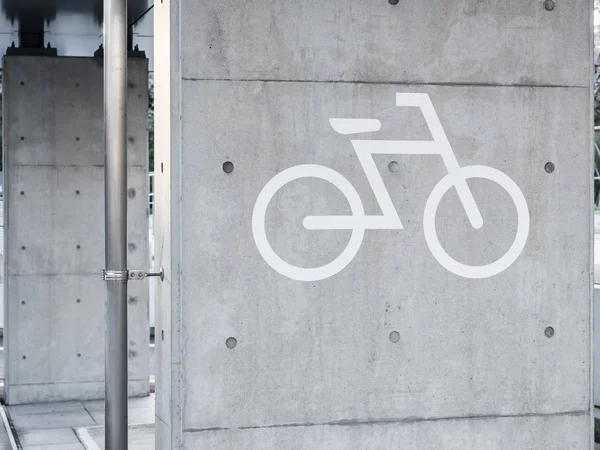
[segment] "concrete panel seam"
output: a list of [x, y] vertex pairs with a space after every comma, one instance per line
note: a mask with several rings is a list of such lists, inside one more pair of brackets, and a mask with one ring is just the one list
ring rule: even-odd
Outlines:
[[86, 412], [95, 423], [96, 421], [90, 412], [85, 405], [85, 402], [80, 402], [82, 406]]
[[382, 419], [360, 420], [351, 419], [317, 423], [312, 422], [254, 426], [233, 427], [189, 428], [184, 428], [183, 432], [203, 432], [216, 431], [247, 430], [281, 428], [311, 427], [324, 426], [351, 426], [374, 425], [397, 424], [410, 424], [424, 422], [458, 421], [463, 420], [484, 420], [508, 418], [550, 417], [557, 416], [568, 416], [577, 417], [591, 414], [590, 410], [579, 410], [577, 411], [567, 411], [552, 413], [534, 413], [512, 414], [469, 415], [463, 416], [433, 417], [417, 417], [413, 416], [404, 418], [392, 419]]
[[502, 87], [525, 88], [561, 88], [584, 89], [589, 90], [590, 86], [580, 85], [566, 85], [514, 83], [492, 83], [470, 82], [426, 82], [417, 80], [409, 81], [358, 81], [336, 80], [325, 80], [271, 79], [254, 79], [214, 78], [205, 78], [181, 77], [185, 81], [211, 81], [234, 82], [249, 82], [272, 83], [304, 83], [327, 84], [347, 84], [370, 85], [400, 85], [409, 86], [413, 85], [428, 86], [461, 87]]

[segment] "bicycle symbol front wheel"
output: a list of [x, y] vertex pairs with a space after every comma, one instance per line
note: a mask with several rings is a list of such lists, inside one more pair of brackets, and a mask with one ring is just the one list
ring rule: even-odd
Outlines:
[[305, 268], [292, 265], [286, 262], [275, 253], [268, 240], [265, 227], [265, 218], [268, 206], [270, 202], [279, 189], [288, 183], [301, 178], [318, 178], [329, 182], [338, 188], [347, 199], [354, 217], [364, 217], [364, 208], [358, 192], [343, 175], [327, 167], [319, 165], [306, 164], [292, 167], [285, 170], [275, 176], [267, 183], [258, 196], [254, 207], [252, 219], [252, 229], [256, 245], [262, 257], [274, 270], [289, 278], [300, 281], [317, 281], [333, 276], [345, 268], [353, 259], [359, 250], [363, 240], [365, 229], [359, 226], [353, 228], [349, 242], [341, 254], [334, 260], [326, 265], [314, 268]]
[[[528, 237], [530, 221], [529, 212], [525, 197], [515, 182], [503, 172], [488, 166], [466, 166], [459, 169], [456, 173], [446, 175], [434, 188], [427, 201], [424, 212], [423, 224], [426, 241], [432, 254], [441, 265], [454, 274], [467, 278], [477, 279], [491, 277], [507, 269], [519, 256], [524, 248]], [[461, 263], [449, 256], [440, 243], [435, 229], [436, 213], [442, 198], [449, 189], [455, 185], [458, 176], [462, 179], [478, 178], [490, 180], [501, 186], [510, 196], [516, 207], [518, 224], [514, 241], [508, 251], [496, 261], [486, 265], [472, 266]]]

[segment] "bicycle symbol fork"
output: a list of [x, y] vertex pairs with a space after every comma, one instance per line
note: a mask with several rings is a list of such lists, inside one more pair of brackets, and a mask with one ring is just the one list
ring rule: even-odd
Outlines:
[[[252, 220], [252, 229], [256, 245], [263, 258], [273, 269], [285, 276], [298, 281], [313, 281], [325, 279], [338, 273], [348, 265], [359, 251], [366, 230], [403, 229], [402, 224], [373, 158], [374, 154], [440, 155], [448, 172], [435, 186], [426, 203], [423, 218], [424, 233], [428, 247], [436, 260], [451, 273], [467, 278], [484, 278], [493, 276], [505, 270], [518, 258], [526, 243], [529, 231], [529, 210], [524, 196], [514, 181], [501, 171], [488, 166], [476, 165], [460, 167], [428, 94], [418, 93], [397, 93], [396, 105], [400, 107], [418, 107], [425, 119], [433, 139], [428, 141], [396, 140], [350, 140], [381, 210], [382, 215], [366, 215], [359, 195], [354, 187], [343, 175], [325, 166], [308, 164], [291, 167], [274, 176], [261, 191], [255, 203]], [[330, 182], [344, 194], [351, 208], [351, 215], [336, 215], [306, 216], [302, 223], [307, 230], [352, 230], [351, 237], [346, 247], [338, 257], [330, 263], [314, 268], [305, 268], [291, 265], [277, 255], [266, 238], [265, 217], [269, 203], [279, 189], [288, 183], [301, 178], [317, 178]], [[490, 264], [475, 266], [463, 264], [450, 257], [440, 243], [435, 228], [435, 221], [437, 210], [443, 196], [451, 187], [455, 188], [471, 225], [476, 229], [483, 227], [484, 220], [466, 181], [471, 178], [480, 178], [493, 181], [507, 191], [516, 207], [518, 224], [514, 241], [508, 251], [498, 259]], [[329, 119], [334, 130], [341, 134], [354, 134], [380, 130], [381, 124], [377, 119]]]

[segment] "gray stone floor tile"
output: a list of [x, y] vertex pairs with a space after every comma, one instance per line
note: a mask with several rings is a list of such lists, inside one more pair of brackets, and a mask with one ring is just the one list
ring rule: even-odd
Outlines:
[[[152, 424], [145, 425], [129, 426], [129, 441], [128, 450], [155, 450], [154, 431], [154, 425]], [[104, 427], [91, 427], [77, 430], [78, 434], [83, 440], [88, 439], [92, 439], [97, 444], [100, 449], [104, 449]], [[84, 431], [85, 429], [85, 433], [81, 434]]]
[[[82, 436], [87, 436], [88, 442], [91, 439], [103, 448], [104, 432], [104, 400], [73, 402], [16, 406], [8, 408], [12, 420], [24, 450], [85, 450], [84, 446], [80, 443]], [[154, 396], [139, 398], [132, 398], [129, 402], [129, 419], [130, 427], [129, 450], [154, 450], [154, 428], [155, 400]], [[0, 429], [0, 450], [4, 450], [4, 446]], [[82, 435], [80, 430], [86, 430]]]
[[[129, 409], [136, 408], [146, 407], [150, 407], [154, 408], [155, 399], [152, 395], [144, 397], [134, 397], [128, 399], [128, 405]], [[104, 400], [92, 400], [90, 401], [83, 401], [83, 406], [89, 411], [104, 411]]]
[[81, 402], [77, 401], [71, 401], [67, 402], [61, 402], [41, 403], [21, 405], [11, 406], [8, 407], [11, 416], [17, 415], [36, 414], [50, 413], [75, 411], [83, 409]]
[[43, 445], [23, 446], [23, 450], [85, 450], [85, 448], [82, 444], [79, 443], [75, 444], [57, 444]]
[[72, 428], [59, 428], [55, 429], [50, 429], [34, 430], [24, 429], [19, 431], [19, 438], [21, 445], [26, 446], [42, 445], [79, 443], [79, 440]]
[[[155, 415], [154, 408], [130, 408], [128, 411], [128, 421], [129, 425], [151, 424], [154, 423], [154, 417]], [[89, 411], [97, 425], [104, 425], [105, 417], [104, 411], [93, 411]]]
[[81, 411], [61, 412], [49, 413], [14, 415], [11, 413], [11, 418], [15, 427], [19, 430], [31, 430], [55, 428], [76, 427], [80, 427], [96, 425], [96, 423], [90, 415], [82, 407]]

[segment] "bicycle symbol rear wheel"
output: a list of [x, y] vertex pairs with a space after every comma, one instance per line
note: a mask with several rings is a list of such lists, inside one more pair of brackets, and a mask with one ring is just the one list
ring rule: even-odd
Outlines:
[[[467, 278], [477, 279], [491, 277], [507, 269], [519, 256], [523, 250], [528, 237], [530, 222], [529, 212], [525, 197], [515, 182], [503, 172], [488, 166], [466, 166], [459, 169], [456, 173], [446, 175], [434, 188], [427, 201], [424, 212], [423, 224], [426, 241], [432, 254], [441, 265], [454, 274]], [[502, 257], [487, 265], [472, 266], [461, 263], [452, 258], [443, 248], [439, 241], [435, 227], [436, 213], [442, 198], [455, 183], [458, 177], [465, 179], [478, 178], [490, 180], [501, 186], [510, 196], [516, 207], [518, 224], [515, 238], [510, 248]]]
[[325, 279], [336, 274], [345, 268], [353, 259], [359, 250], [363, 240], [365, 229], [361, 227], [353, 228], [350, 239], [346, 247], [338, 257], [326, 265], [314, 268], [305, 268], [292, 265], [285, 261], [277, 255], [271, 246], [266, 235], [265, 220], [268, 205], [278, 190], [288, 183], [301, 178], [318, 178], [329, 182], [338, 188], [346, 198], [351, 208], [352, 216], [357, 217], [364, 217], [364, 208], [359, 195], [350, 182], [341, 174], [327, 167], [319, 165], [306, 164], [292, 167], [285, 170], [275, 176], [267, 183], [258, 196], [254, 207], [252, 219], [252, 229], [256, 245], [262, 257], [274, 270], [287, 277], [299, 281], [315, 281]]

